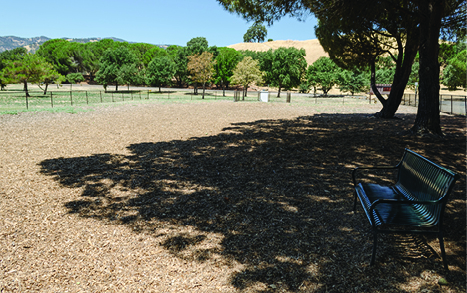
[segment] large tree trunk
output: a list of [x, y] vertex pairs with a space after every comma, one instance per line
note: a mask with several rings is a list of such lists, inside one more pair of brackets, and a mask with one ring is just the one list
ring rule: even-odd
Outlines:
[[[383, 96], [379, 92], [376, 86], [376, 76], [375, 59], [373, 59], [370, 65], [371, 71], [370, 84], [373, 92], [377, 98], [381, 103], [383, 105], [383, 109], [384, 109], [387, 103], [387, 100], [383, 98]], [[377, 112], [376, 116], [380, 116]]]
[[382, 110], [377, 115], [378, 117], [387, 118], [393, 118], [399, 107], [412, 70], [412, 66], [417, 53], [419, 44], [417, 28], [409, 29], [409, 34], [406, 41], [405, 48], [400, 40], [398, 45], [399, 49], [399, 54], [397, 58], [395, 74], [393, 80], [391, 91], [388, 98], [384, 104], [382, 101], [383, 106]]
[[416, 119], [410, 132], [422, 134], [429, 133], [438, 135], [442, 135], [440, 124], [439, 97], [439, 65], [438, 61], [439, 45], [439, 41], [441, 22], [444, 10], [445, 1], [433, 0], [423, 0], [418, 2], [421, 16], [420, 27], [420, 44], [419, 55], [420, 59], [419, 80], [419, 104]]

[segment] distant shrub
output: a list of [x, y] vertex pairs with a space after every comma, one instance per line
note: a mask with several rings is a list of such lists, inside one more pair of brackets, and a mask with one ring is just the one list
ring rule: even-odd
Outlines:
[[303, 83], [299, 85], [299, 93], [309, 93], [310, 89], [310, 88], [308, 84], [309, 83]]

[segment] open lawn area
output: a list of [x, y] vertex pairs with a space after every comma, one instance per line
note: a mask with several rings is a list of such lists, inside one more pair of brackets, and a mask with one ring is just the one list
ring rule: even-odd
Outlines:
[[[441, 115], [445, 138], [407, 136], [400, 134], [411, 127], [415, 118], [416, 108], [401, 106], [395, 120], [377, 120], [370, 115], [380, 110], [380, 105], [302, 104], [218, 101], [206, 102], [129, 104], [97, 107], [78, 113], [32, 112], [0, 116], [0, 292], [466, 292], [466, 116]], [[380, 237], [375, 266], [369, 266], [372, 244], [371, 228], [360, 205], [353, 213], [353, 190], [351, 171], [355, 166], [394, 165], [400, 160], [405, 148], [409, 148], [462, 175], [448, 203], [445, 216], [445, 242], [449, 271], [444, 271], [437, 239], [410, 235], [384, 235]], [[447, 280], [447, 285], [439, 285], [440, 279]]]

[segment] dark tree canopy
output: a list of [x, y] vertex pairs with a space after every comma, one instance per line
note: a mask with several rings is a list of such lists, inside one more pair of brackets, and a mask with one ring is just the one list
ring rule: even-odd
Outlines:
[[[441, 130], [438, 101], [439, 97], [439, 65], [438, 61], [439, 41], [442, 32], [445, 31], [453, 35], [465, 30], [466, 0], [420, 0], [404, 1], [382, 0], [299, 0], [278, 1], [274, 0], [218, 0], [227, 10], [241, 15], [248, 20], [272, 23], [285, 15], [300, 18], [312, 13], [325, 24], [333, 24], [326, 17], [333, 18], [341, 22], [337, 27], [351, 27], [345, 34], [364, 32], [370, 33], [376, 31], [391, 34], [399, 27], [405, 29], [405, 38], [407, 42], [416, 39], [420, 58], [419, 78], [420, 82], [420, 100], [417, 117], [412, 132], [417, 133], [428, 133], [442, 134]], [[394, 79], [400, 81], [394, 92], [398, 94], [405, 89], [404, 80], [409, 78], [411, 72], [403, 69], [399, 76], [396, 71]], [[397, 63], [412, 63], [417, 50], [411, 50], [410, 53], [399, 54]], [[395, 102], [390, 108], [398, 107], [397, 100], [392, 99], [387, 103]], [[328, 35], [337, 28], [330, 28]], [[360, 24], [368, 28], [362, 31]], [[403, 67], [411, 69], [411, 65]], [[395, 22], [395, 26], [390, 23]]]

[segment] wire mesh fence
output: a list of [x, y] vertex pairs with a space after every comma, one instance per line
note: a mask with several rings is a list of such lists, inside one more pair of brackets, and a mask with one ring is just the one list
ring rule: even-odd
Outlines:
[[[266, 92], [227, 90], [212, 90], [200, 91], [196, 94], [193, 89], [180, 89], [167, 88], [159, 90], [134, 89], [115, 91], [85, 90], [53, 90], [45, 93], [41, 91], [30, 91], [27, 97], [24, 91], [0, 91], [0, 113], [30, 110], [38, 110], [85, 106], [90, 105], [115, 103], [178, 102], [207, 101], [220, 100], [239, 102], [251, 102], [266, 101], [270, 103], [288, 103], [308, 105], [316, 104], [339, 105], [360, 105], [377, 103], [377, 100], [366, 95], [326, 95], [304, 94], [284, 91], [280, 93], [271, 91]], [[440, 111], [453, 114], [466, 115], [467, 97], [459, 95], [440, 95]], [[414, 94], [403, 94], [401, 105], [418, 107], [418, 97]], [[265, 93], [267, 94], [267, 99], [263, 99]]]
[[0, 112], [7, 112], [27, 110], [36, 110], [57, 108], [64, 107], [75, 107], [98, 104], [121, 103], [166, 101], [176, 101], [185, 102], [197, 100], [233, 100], [234, 95], [234, 91], [226, 91], [225, 94], [221, 91], [208, 91], [203, 95], [200, 91], [197, 95], [191, 90], [173, 90], [156, 91], [148, 90], [105, 91], [49, 91], [46, 93], [34, 91], [30, 91], [27, 97], [25, 92], [17, 91], [4, 91], [0, 92]]
[[[467, 103], [467, 96], [459, 95], [439, 95], [439, 108], [440, 112], [459, 115], [466, 115]], [[404, 94], [401, 104], [416, 107], [418, 107], [419, 99], [417, 95], [413, 94]]]

